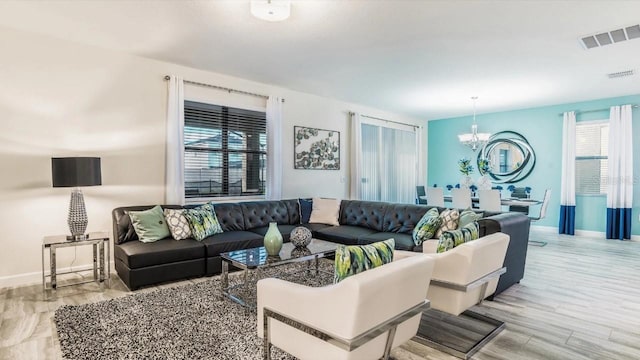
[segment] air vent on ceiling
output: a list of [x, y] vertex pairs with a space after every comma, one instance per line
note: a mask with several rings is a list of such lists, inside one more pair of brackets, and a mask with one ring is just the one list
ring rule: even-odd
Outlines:
[[589, 49], [608, 45], [632, 39], [640, 38], [640, 25], [633, 25], [630, 26], [606, 32], [589, 35], [580, 37], [580, 42], [585, 49]]
[[630, 76], [634, 75], [634, 70], [625, 70], [627, 71], [623, 71], [611, 73], [607, 74], [608, 77], [612, 79], [614, 78], [618, 78], [623, 77]]

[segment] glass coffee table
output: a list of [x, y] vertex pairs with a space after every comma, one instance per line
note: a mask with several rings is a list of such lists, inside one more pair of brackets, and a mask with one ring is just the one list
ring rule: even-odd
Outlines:
[[[268, 268], [294, 263], [306, 261], [307, 265], [306, 271], [317, 276], [319, 271], [319, 259], [325, 257], [334, 255], [338, 244], [313, 238], [306, 248], [297, 248], [291, 243], [284, 243], [282, 248], [278, 256], [268, 256], [265, 247], [260, 247], [240, 250], [222, 253], [221, 291], [225, 296], [242, 305], [248, 307], [255, 307], [255, 300], [251, 301], [246, 297], [259, 279], [264, 278], [263, 271]], [[233, 265], [243, 271], [242, 280], [238, 285], [229, 287], [229, 265]], [[245, 295], [244, 299], [238, 294], [232, 294], [232, 290], [239, 288]], [[256, 280], [250, 280], [249, 271], [253, 272], [252, 277]]]

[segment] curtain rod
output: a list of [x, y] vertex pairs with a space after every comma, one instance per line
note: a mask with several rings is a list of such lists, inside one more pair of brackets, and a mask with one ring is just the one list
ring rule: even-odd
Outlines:
[[[182, 80], [186, 83], [194, 85], [213, 88], [229, 92], [230, 93], [236, 93], [251, 96], [263, 98], [267, 99], [270, 97], [267, 95], [259, 94], [230, 88], [214, 85], [199, 82], [188, 80]], [[164, 78], [164, 80], [170, 80], [171, 77], [167, 74]], [[285, 99], [282, 99], [283, 104], [285, 101]]]
[[[414, 128], [420, 128], [420, 126], [419, 125], [404, 123], [396, 121], [385, 119], [380, 118], [362, 114], [359, 116], [368, 118], [382, 121], [386, 122], [393, 123], [401, 125], [410, 126]], [[353, 115], [356, 113], [354, 112], [349, 112], [349, 115]]]
[[[593, 110], [581, 111], [575, 110], [576, 115], [581, 114], [597, 112], [608, 111], [611, 109], [609, 108], [604, 108], [602, 109], [597, 109]], [[631, 107], [634, 108], [638, 108], [639, 106], [635, 104], [631, 104]], [[560, 113], [557, 115], [562, 116], [564, 115], [564, 113]]]

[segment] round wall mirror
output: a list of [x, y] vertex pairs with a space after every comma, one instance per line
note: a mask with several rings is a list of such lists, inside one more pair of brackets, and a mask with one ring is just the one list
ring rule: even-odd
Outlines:
[[513, 183], [518, 182], [526, 178], [532, 171], [535, 165], [535, 154], [533, 149], [524, 136], [516, 132], [510, 131], [504, 131], [492, 135], [487, 143], [479, 153], [477, 159], [478, 169], [481, 169], [483, 160], [488, 161], [488, 166], [486, 172], [492, 179], [493, 183]]

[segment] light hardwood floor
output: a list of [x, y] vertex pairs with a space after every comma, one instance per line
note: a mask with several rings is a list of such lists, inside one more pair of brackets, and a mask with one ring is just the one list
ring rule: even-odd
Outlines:
[[[503, 359], [508, 360], [531, 359], [640, 359], [640, 243], [635, 242], [563, 236], [532, 230], [531, 239], [548, 241], [547, 247], [529, 246], [525, 279], [501, 294], [493, 301], [487, 301], [473, 309], [506, 322], [506, 329], [475, 355], [473, 359]], [[60, 289], [56, 300], [43, 301], [40, 285], [0, 289], [0, 359], [61, 359], [55, 326], [52, 321], [54, 311], [62, 304], [80, 304], [98, 301], [130, 294], [115, 276], [111, 289], [98, 293], [96, 285], [90, 284]], [[395, 359], [455, 359], [450, 356], [411, 341], [393, 352]], [[159, 287], [176, 286], [206, 278], [151, 287], [139, 291], [152, 291]]]

